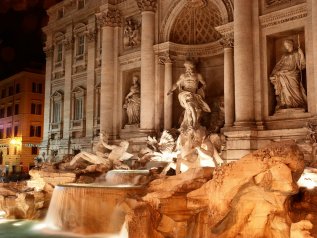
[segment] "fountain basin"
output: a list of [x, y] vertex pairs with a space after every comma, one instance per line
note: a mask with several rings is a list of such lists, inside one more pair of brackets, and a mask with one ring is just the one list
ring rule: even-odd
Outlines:
[[64, 184], [55, 187], [45, 222], [48, 228], [53, 229], [82, 234], [95, 234], [99, 233], [110, 234], [119, 234], [123, 226], [125, 219], [125, 212], [120, 205], [127, 197], [143, 194], [144, 190], [143, 186], [121, 185], [110, 185], [110, 186], [99, 184]]

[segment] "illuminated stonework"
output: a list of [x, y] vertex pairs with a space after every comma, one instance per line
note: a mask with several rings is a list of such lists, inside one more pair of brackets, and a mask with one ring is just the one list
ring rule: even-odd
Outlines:
[[197, 44], [202, 44], [206, 43], [213, 42], [219, 39], [220, 34], [213, 28], [222, 24], [221, 14], [214, 4], [210, 2], [203, 4], [202, 2], [196, 3], [189, 2], [187, 6], [183, 9], [176, 19], [173, 25], [170, 38], [172, 42], [183, 44], [188, 44], [192, 45]]

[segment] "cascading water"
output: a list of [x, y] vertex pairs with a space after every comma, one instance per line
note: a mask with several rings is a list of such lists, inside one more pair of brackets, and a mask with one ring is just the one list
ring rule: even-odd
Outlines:
[[102, 182], [91, 184], [74, 184], [60, 185], [55, 187], [47, 215], [45, 221], [47, 228], [55, 229], [82, 234], [94, 234], [98, 233], [111, 234], [120, 234], [125, 221], [125, 212], [120, 205], [127, 197], [143, 193], [143, 186], [145, 179], [149, 173], [148, 171], [126, 171], [111, 171]]

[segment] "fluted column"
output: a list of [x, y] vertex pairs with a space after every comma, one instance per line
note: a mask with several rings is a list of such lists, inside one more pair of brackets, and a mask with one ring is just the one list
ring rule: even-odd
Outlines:
[[[311, 24], [312, 28], [311, 30], [312, 34], [312, 42], [313, 62], [314, 62], [316, 62], [317, 58], [317, 1], [315, 0], [311, 0], [310, 2], [308, 1], [311, 5], [311, 14], [312, 20]], [[314, 110], [316, 116], [317, 114], [317, 95], [316, 91], [317, 87], [317, 68], [315, 63], [314, 64], [314, 90], [313, 88], [315, 96], [314, 99]], [[307, 82], [308, 84], [310, 83], [308, 82]]]
[[101, 44], [102, 48], [101, 59], [101, 85], [100, 118], [100, 131], [105, 132], [110, 136], [110, 139], [114, 139], [113, 129], [114, 101], [114, 68], [115, 64], [114, 63], [115, 59], [114, 54], [114, 27], [118, 27], [121, 23], [121, 17], [120, 12], [116, 9], [108, 9], [107, 11], [97, 14], [98, 23], [102, 25], [102, 40]]
[[164, 129], [171, 129], [172, 127], [172, 106], [173, 98], [172, 94], [168, 95], [167, 94], [172, 87], [173, 82], [172, 81], [172, 71], [173, 65], [171, 60], [169, 56], [163, 58], [162, 61], [162, 63], [164, 63], [164, 109]]
[[153, 131], [155, 128], [155, 57], [153, 47], [155, 40], [155, 13], [157, 2], [156, 0], [137, 0], [137, 4], [142, 12], [141, 51], [141, 103], [140, 122], [140, 126], [141, 130], [148, 131]]
[[252, 8], [253, 0], [243, 0], [243, 4], [241, 0], [234, 0], [234, 70], [234, 74], [235, 80], [234, 84], [235, 90], [235, 121], [234, 125], [238, 127], [250, 127], [254, 126], [254, 102], [253, 63], [253, 42], [252, 19]]
[[235, 117], [235, 113], [234, 109], [235, 109], [234, 80], [234, 74], [233, 53], [233, 38], [229, 37], [224, 37], [221, 41], [222, 46], [223, 44], [224, 50], [224, 98], [225, 120], [225, 127], [232, 127], [234, 122]]
[[71, 114], [71, 110], [72, 82], [72, 78], [71, 80], [72, 72], [72, 65], [73, 60], [72, 56], [73, 48], [73, 41], [72, 28], [70, 25], [67, 29], [67, 32], [66, 37], [64, 41], [65, 63], [64, 67], [65, 71], [64, 93], [64, 102], [63, 123], [63, 138], [67, 140], [70, 136], [69, 132], [71, 124], [70, 126], [72, 116]]
[[[87, 43], [87, 59], [88, 57], [87, 66], [87, 77], [86, 86], [87, 90], [86, 103], [86, 111], [85, 109], [86, 114], [85, 119], [86, 117], [86, 137], [91, 138], [93, 138], [94, 132], [93, 128], [94, 126], [94, 106], [95, 84], [95, 70], [96, 40], [96, 32], [94, 28], [95, 27], [91, 27], [86, 35]], [[91, 24], [94, 24], [94, 22], [90, 17]]]
[[51, 47], [47, 47], [44, 49], [46, 56], [46, 64], [45, 83], [45, 97], [44, 116], [43, 135], [43, 141], [44, 143], [48, 143], [48, 139], [50, 127], [50, 122], [51, 118], [50, 113], [51, 105], [51, 83], [52, 71], [53, 53], [54, 49], [53, 46], [49, 46]]

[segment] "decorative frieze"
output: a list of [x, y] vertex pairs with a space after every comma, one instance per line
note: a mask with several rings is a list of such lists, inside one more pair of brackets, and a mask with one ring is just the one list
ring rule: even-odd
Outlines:
[[233, 22], [232, 22], [219, 26], [215, 27], [216, 30], [224, 37], [229, 37], [233, 38], [234, 32], [233, 34], [234, 30], [233, 32], [234, 25], [233, 27]]
[[99, 13], [96, 14], [97, 21], [97, 25], [100, 27], [108, 26], [113, 27], [121, 26], [122, 20], [121, 14], [119, 10], [114, 8], [111, 8], [103, 12]]
[[155, 12], [157, 8], [157, 0], [136, 0], [137, 2], [138, 8], [139, 6], [140, 11], [151, 11]]
[[141, 60], [141, 58], [140, 51], [136, 51], [138, 52], [135, 52], [121, 56], [119, 58], [119, 62], [121, 67], [124, 67], [122, 66], [133, 64], [138, 62], [138, 64]]
[[175, 44], [177, 43], [167, 42], [163, 43], [154, 46], [154, 50], [156, 54], [163, 52], [168, 51], [173, 55], [181, 56], [186, 57], [200, 57], [213, 56], [218, 55], [223, 53], [223, 46], [217, 41], [218, 42], [214, 42], [202, 45], [195, 45], [194, 47], [189, 45]]
[[277, 11], [261, 16], [260, 17], [260, 23], [263, 28], [274, 26], [293, 21], [301, 19], [307, 17], [308, 12], [307, 9], [307, 5], [308, 4], [305, 3], [298, 5], [285, 9]]

